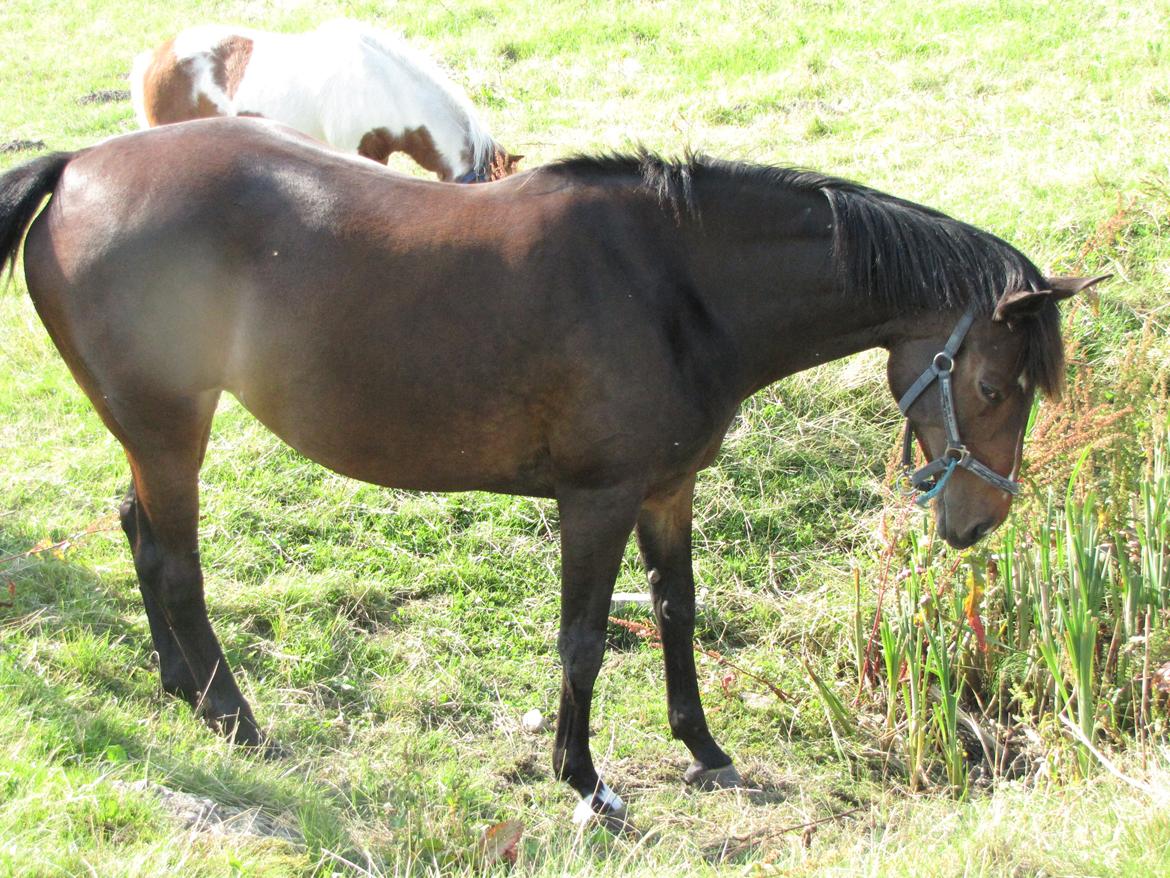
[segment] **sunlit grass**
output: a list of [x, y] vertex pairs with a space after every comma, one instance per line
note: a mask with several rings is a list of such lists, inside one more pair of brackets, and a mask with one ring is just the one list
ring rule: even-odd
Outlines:
[[[158, 3], [10, 1], [0, 5], [0, 141], [43, 140], [49, 149], [75, 149], [133, 126], [127, 103], [80, 104], [91, 91], [122, 88], [131, 56], [192, 22], [223, 21], [294, 30], [343, 13], [397, 29], [438, 56], [472, 96], [498, 139], [534, 165], [575, 151], [648, 147], [819, 168], [940, 207], [1008, 238], [1053, 271], [1114, 273], [1097, 306], [1073, 307], [1066, 319], [1076, 379], [1065, 408], [1043, 408], [1031, 448], [1028, 504], [993, 542], [1001, 575], [981, 599], [988, 634], [1010, 648], [987, 681], [1004, 724], [1029, 725], [1051, 770], [1022, 780], [964, 784], [955, 734], [975, 709], [960, 683], [972, 640], [962, 601], [972, 560], [945, 553], [923, 569], [918, 598], [889, 602], [872, 655], [878, 678], [857, 697], [882, 569], [881, 526], [930, 538], [885, 486], [898, 421], [873, 352], [796, 377], [747, 401], [696, 497], [696, 574], [704, 599], [698, 626], [703, 643], [779, 687], [788, 700], [703, 654], [697, 661], [711, 726], [758, 792], [696, 795], [681, 788], [685, 749], [668, 737], [659, 652], [615, 630], [595, 699], [593, 750], [647, 837], [643, 842], [572, 830], [572, 796], [551, 777], [551, 734], [520, 731], [523, 712], [556, 709], [559, 546], [555, 505], [528, 499], [383, 491], [338, 477], [288, 451], [230, 399], [221, 406], [202, 479], [202, 547], [212, 619], [262, 724], [292, 755], [268, 764], [232, 750], [192, 721], [189, 709], [160, 693], [129, 553], [111, 517], [129, 478], [123, 456], [67, 373], [18, 282], [0, 302], [0, 556], [85, 534], [64, 549], [0, 563], [0, 601], [14, 600], [0, 615], [0, 874], [198, 875], [480, 874], [473, 850], [485, 825], [513, 817], [525, 823], [518, 874], [868, 874], [1157, 874], [1166, 872], [1170, 829], [1163, 804], [1103, 770], [1052, 718], [1060, 711], [1133, 777], [1165, 786], [1157, 696], [1118, 682], [1148, 676], [1144, 657], [1167, 649], [1164, 620], [1165, 477], [1146, 464], [1165, 400], [1170, 129], [1165, 11], [1158, 4], [1008, 3], [657, 3], [195, 2]], [[1035, 576], [1039, 546], [1090, 561], [1119, 534], [1139, 547], [1130, 567], [1113, 568], [1096, 639], [1069, 640], [1053, 615], [1068, 573]], [[237, 807], [257, 808], [295, 827], [305, 843], [239, 836], [216, 839], [178, 829], [153, 798], [118, 784], [145, 778]], [[1130, 651], [1119, 653], [1108, 686], [1099, 675], [1117, 624]], [[617, 588], [636, 592], [645, 584], [631, 544]], [[1089, 445], [1083, 483], [1066, 515], [1070, 470]], [[923, 590], [942, 593], [934, 615], [919, 613]], [[30, 153], [0, 154], [4, 168]]]

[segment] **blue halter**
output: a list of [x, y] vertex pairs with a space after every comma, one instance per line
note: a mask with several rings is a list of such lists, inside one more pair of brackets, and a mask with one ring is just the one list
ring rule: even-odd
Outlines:
[[488, 181], [488, 172], [486, 168], [473, 168], [454, 180], [455, 183], [464, 184], [482, 183]]
[[[923, 493], [915, 500], [918, 506], [925, 507], [940, 494], [956, 468], [963, 467], [999, 489], [1013, 495], [1019, 494], [1020, 486], [1017, 481], [1000, 475], [973, 457], [959, 437], [952, 385], [952, 374], [955, 366], [954, 359], [975, 318], [974, 313], [969, 311], [959, 321], [943, 349], [935, 355], [930, 364], [899, 400], [899, 408], [906, 419], [903, 441], [903, 470], [913, 488]], [[942, 455], [915, 471], [912, 470], [912, 447], [913, 433], [908, 413], [911, 406], [932, 383], [938, 380], [947, 446]]]

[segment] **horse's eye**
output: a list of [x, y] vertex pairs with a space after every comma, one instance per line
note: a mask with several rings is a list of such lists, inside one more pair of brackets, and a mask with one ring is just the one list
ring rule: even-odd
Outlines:
[[979, 382], [979, 388], [982, 394], [989, 402], [996, 403], [1001, 401], [1003, 397], [1000, 391], [983, 382]]

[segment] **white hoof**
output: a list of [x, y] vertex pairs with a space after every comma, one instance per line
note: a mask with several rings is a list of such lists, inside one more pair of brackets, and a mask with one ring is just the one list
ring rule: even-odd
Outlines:
[[582, 797], [573, 813], [573, 822], [581, 827], [595, 820], [600, 821], [606, 828], [616, 831], [622, 831], [627, 825], [627, 809], [622, 799], [602, 782], [592, 794]]

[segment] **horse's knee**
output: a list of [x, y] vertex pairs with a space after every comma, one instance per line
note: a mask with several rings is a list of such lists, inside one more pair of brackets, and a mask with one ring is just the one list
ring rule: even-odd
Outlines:
[[563, 671], [568, 681], [575, 687], [590, 690], [600, 670], [605, 650], [605, 632], [580, 629], [572, 629], [561, 633], [558, 639], [558, 651], [561, 659]]

